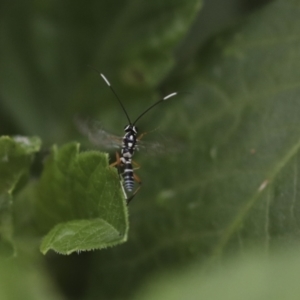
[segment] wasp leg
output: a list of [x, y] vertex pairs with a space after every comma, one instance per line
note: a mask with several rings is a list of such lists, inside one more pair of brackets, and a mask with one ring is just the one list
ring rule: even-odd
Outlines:
[[114, 163], [110, 164], [110, 167], [115, 167], [115, 166], [117, 167], [119, 179], [122, 191], [127, 204], [128, 204], [128, 197], [126, 192], [124, 188], [122, 175], [120, 167], [122, 163], [120, 159], [120, 156], [118, 152], [116, 152], [116, 161]]
[[[128, 197], [126, 191], [125, 191], [122, 179], [120, 178], [120, 183], [123, 194], [127, 204], [128, 206]], [[118, 175], [121, 177], [120, 174]]]
[[[112, 167], [116, 166], [118, 171], [118, 173], [121, 183], [122, 183], [122, 179], [120, 167], [122, 164], [119, 153], [117, 151], [116, 153], [116, 161], [114, 163], [110, 164], [110, 167]], [[122, 189], [123, 188], [123, 184], [120, 185], [122, 185]]]
[[[132, 165], [134, 166], [134, 170], [136, 170], [140, 168], [140, 164], [139, 164], [136, 162], [132, 160]], [[133, 174], [136, 176], [138, 175]], [[138, 181], [137, 180], [137, 182], [138, 182]]]
[[116, 161], [114, 163], [110, 164], [110, 167], [119, 166], [120, 166], [121, 162], [119, 153], [117, 151], [116, 153]]
[[133, 176], [134, 176], [134, 180], [139, 184], [141, 185], [142, 183], [141, 179], [138, 177], [139, 176], [134, 173]]
[[158, 130], [159, 127], [156, 128], [150, 131], [145, 132], [141, 134], [137, 137], [137, 140], [141, 140], [144, 136], [157, 130]]
[[137, 140], [141, 140], [143, 137], [144, 136], [150, 132], [145, 132], [141, 134], [137, 137]]

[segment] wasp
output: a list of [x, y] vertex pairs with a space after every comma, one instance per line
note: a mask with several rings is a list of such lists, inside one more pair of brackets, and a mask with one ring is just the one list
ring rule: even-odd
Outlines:
[[[121, 140], [121, 151], [116, 153], [116, 161], [110, 165], [118, 167], [118, 173], [121, 179], [121, 185], [124, 196], [128, 205], [140, 189], [142, 182], [140, 178], [135, 174], [134, 170], [140, 167], [136, 162], [132, 160], [135, 152], [141, 144], [140, 139], [147, 133], [138, 134], [138, 128], [136, 124], [146, 113], [159, 104], [177, 95], [179, 93], [174, 92], [164, 97], [153, 104], [144, 111], [132, 122], [125, 108], [118, 95], [106, 77], [102, 73], [95, 69], [110, 89], [119, 103], [129, 123], [124, 128], [124, 135]], [[91, 129], [81, 123], [79, 126], [80, 131], [84, 134], [88, 135], [93, 144], [105, 146], [110, 148], [114, 147], [118, 147], [118, 137], [111, 135], [100, 129]], [[135, 181], [140, 185], [134, 191], [134, 185]], [[132, 195], [128, 197], [127, 192]]]

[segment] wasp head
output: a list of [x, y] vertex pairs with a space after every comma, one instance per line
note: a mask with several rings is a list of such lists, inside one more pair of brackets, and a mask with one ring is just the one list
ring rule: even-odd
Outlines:
[[138, 129], [135, 125], [129, 124], [130, 125], [126, 125], [124, 128], [124, 130], [126, 133], [130, 133], [130, 132], [135, 135], [138, 133]]

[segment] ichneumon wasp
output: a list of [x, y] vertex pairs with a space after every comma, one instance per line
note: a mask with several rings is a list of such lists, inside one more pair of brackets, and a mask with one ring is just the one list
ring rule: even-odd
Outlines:
[[[89, 126], [80, 122], [77, 124], [80, 130], [83, 134], [88, 135], [92, 143], [97, 144], [105, 144], [98, 139], [100, 138], [104, 139], [109, 143], [111, 148], [121, 146], [121, 153], [116, 152], [116, 161], [109, 166], [116, 166], [118, 170], [118, 173], [121, 179], [121, 185], [124, 196], [128, 204], [132, 200], [139, 190], [142, 182], [139, 177], [135, 174], [134, 170], [140, 167], [137, 163], [132, 160], [133, 155], [138, 148], [141, 138], [147, 133], [138, 134], [138, 129], [136, 125], [137, 121], [141, 119], [147, 112], [157, 105], [177, 95], [176, 91], [164, 97], [153, 104], [138, 116], [134, 122], [132, 122], [124, 106], [119, 97], [110, 83], [104, 75], [96, 69], [92, 68], [97, 71], [112, 92], [119, 103], [129, 123], [124, 128], [125, 133], [121, 140], [121, 145], [117, 145], [118, 137], [107, 134], [103, 129], [98, 129], [96, 133], [91, 133]], [[139, 185], [134, 192], [134, 184], [135, 180]], [[132, 195], [128, 197], [127, 192], [132, 193]]]

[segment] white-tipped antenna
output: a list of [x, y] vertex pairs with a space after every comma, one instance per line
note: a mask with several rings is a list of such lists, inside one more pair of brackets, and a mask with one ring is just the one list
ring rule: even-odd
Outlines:
[[111, 84], [110, 83], [105, 76], [101, 73], [100, 74], [100, 75], [109, 87], [111, 87]]
[[172, 97], [177, 95], [177, 92], [173, 92], [175, 93], [172, 93], [164, 97], [162, 100], [166, 100]]
[[107, 79], [100, 71], [93, 67], [89, 65], [88, 66], [97, 72], [102, 78], [111, 90], [115, 96], [122, 108], [128, 120], [129, 124], [133, 124], [132, 123], [130, 120], [129, 115], [128, 115], [126, 110], [117, 94], [113, 88], [110, 83]]
[[157, 105], [166, 100], [172, 97], [177, 95], [178, 93], [176, 92], [174, 92], [170, 94], [161, 99], [152, 105], [141, 114], [133, 123], [134, 126], [140, 118], [144, 115], [150, 110]]
[[141, 114], [133, 123], [131, 122], [126, 110], [117, 94], [106, 77], [100, 71], [93, 67], [89, 65], [87, 65], [99, 74], [111, 90], [115, 96], [122, 108], [127, 118], [130, 125], [135, 125], [140, 118], [155, 106], [164, 101], [168, 99], [177, 95], [179, 93], [175, 92], [174, 92], [166, 96], [158, 101], [152, 105]]

